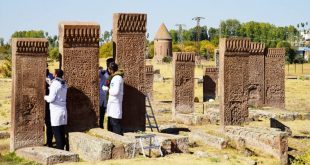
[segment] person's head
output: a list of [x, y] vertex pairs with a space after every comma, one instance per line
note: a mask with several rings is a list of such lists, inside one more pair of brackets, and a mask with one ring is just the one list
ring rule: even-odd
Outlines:
[[110, 63], [114, 62], [114, 59], [113, 58], [109, 58], [106, 60], [106, 64], [107, 68], [109, 67]]
[[113, 74], [118, 71], [118, 65], [116, 63], [112, 62], [111, 62], [108, 67], [109, 72], [112, 74]]
[[55, 77], [63, 78], [64, 73], [63, 72], [61, 69], [55, 69]]

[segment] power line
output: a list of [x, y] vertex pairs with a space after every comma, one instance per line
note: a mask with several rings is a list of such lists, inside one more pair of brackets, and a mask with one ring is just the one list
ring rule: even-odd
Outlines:
[[178, 43], [180, 43], [182, 51], [183, 51], [183, 29], [187, 26], [184, 24], [176, 24], [175, 26], [179, 27], [178, 28]]
[[200, 17], [198, 16], [191, 19], [196, 21], [196, 41], [197, 55], [199, 55], [200, 47], [200, 22], [202, 19], [206, 19], [204, 17]]

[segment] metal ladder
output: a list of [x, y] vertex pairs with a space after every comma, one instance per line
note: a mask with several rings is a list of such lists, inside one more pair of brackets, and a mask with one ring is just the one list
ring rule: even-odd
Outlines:
[[[146, 94], [146, 111], [145, 115], [147, 120], [148, 120], [148, 126], [145, 127], [152, 129], [151, 130], [153, 133], [153, 128], [156, 128], [158, 132], [160, 132], [158, 126], [153, 110], [153, 108], [152, 108], [149, 96], [149, 94]], [[155, 124], [154, 126], [151, 122], [151, 118], [152, 119], [154, 120], [154, 124]], [[151, 112], [151, 115], [149, 115], [148, 110], [149, 108]]]
[[[138, 142], [142, 151], [143, 156], [146, 157], [145, 152], [145, 150], [149, 150], [149, 157], [151, 157], [151, 150], [154, 149], [158, 149], [159, 152], [162, 158], [163, 154], [161, 150], [161, 146], [158, 141], [155, 134], [145, 134], [147, 135], [143, 135], [135, 136], [135, 143], [134, 145], [132, 158], [134, 158], [135, 154], [136, 146]], [[145, 142], [147, 143], [148, 141], [148, 145], [146, 146], [143, 145], [145, 140], [149, 139], [147, 140], [150, 140]]]

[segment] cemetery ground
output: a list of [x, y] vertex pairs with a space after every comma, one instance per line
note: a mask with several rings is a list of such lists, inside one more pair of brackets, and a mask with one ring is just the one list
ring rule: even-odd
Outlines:
[[[261, 164], [279, 164], [278, 160], [268, 155], [255, 154], [251, 156], [230, 147], [221, 150], [199, 143], [190, 143], [190, 152], [186, 154], [173, 154], [160, 158], [145, 158], [141, 155], [134, 159], [108, 160], [100, 163], [109, 164], [166, 164], [252, 164], [256, 163]], [[153, 98], [152, 105], [158, 122], [160, 127], [167, 126], [173, 126], [179, 128], [185, 128], [191, 130], [199, 129], [211, 134], [219, 135], [220, 126], [216, 124], [207, 124], [192, 126], [175, 123], [172, 119], [171, 107], [172, 97], [172, 64], [154, 64], [154, 70], [160, 69], [161, 79], [154, 81], [153, 92]], [[297, 65], [297, 70], [296, 74], [291, 64], [290, 69], [290, 75], [299, 76], [298, 79], [286, 79], [285, 83], [286, 111], [305, 113], [310, 113], [310, 80], [306, 80], [302, 75], [300, 71], [300, 65]], [[292, 134], [288, 141], [289, 149], [289, 155], [296, 157], [301, 157], [298, 159], [307, 159], [310, 163], [310, 120], [295, 120], [291, 121], [287, 120], [284, 121], [280, 120], [282, 123], [291, 128]], [[9, 131], [10, 127], [11, 93], [11, 79], [0, 79], [0, 131]], [[0, 164], [26, 164], [28, 165], [37, 164], [20, 158], [9, 152], [9, 138], [0, 139]], [[195, 112], [202, 114], [208, 105], [207, 103], [204, 110], [202, 101], [203, 93], [202, 83], [198, 83], [198, 78], [202, 78], [203, 74], [203, 67], [195, 67], [195, 96], [200, 101], [195, 103]], [[269, 119], [261, 119], [258, 121], [251, 122], [246, 126], [252, 126], [269, 127]], [[310, 73], [310, 64], [304, 64], [304, 73]], [[82, 161], [78, 163], [66, 163], [69, 164], [94, 164], [96, 163]], [[58, 66], [58, 63], [50, 63], [50, 67], [51, 71]], [[265, 109], [269, 112], [279, 112], [279, 110], [273, 109]], [[105, 59], [100, 59], [100, 64], [105, 67]], [[203, 62], [204, 66], [211, 65], [215, 62]], [[186, 131], [180, 131], [180, 135], [188, 135]], [[217, 104], [217, 100], [213, 103]]]

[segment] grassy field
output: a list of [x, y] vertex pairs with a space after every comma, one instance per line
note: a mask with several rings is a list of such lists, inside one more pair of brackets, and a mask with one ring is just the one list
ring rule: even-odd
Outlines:
[[[193, 153], [200, 151], [208, 153], [209, 157], [202, 157], [192, 154], [175, 154], [166, 156], [162, 158], [144, 158], [141, 156], [135, 159], [127, 160], [111, 160], [102, 162], [102, 164], [132, 164], [136, 165], [145, 164], [168, 164], [198, 164], [215, 164], [219, 165], [226, 164], [249, 164], [249, 160], [254, 160], [260, 164], [277, 164], [280, 162], [269, 156], [255, 156], [247, 157], [233, 149], [219, 150], [202, 145], [198, 143], [198, 144], [189, 149]], [[162, 82], [154, 82], [153, 91], [154, 91], [153, 104], [155, 108], [155, 112], [159, 125], [169, 124], [173, 123], [171, 113], [172, 87], [172, 80], [170, 79], [172, 76], [172, 64], [154, 64], [154, 69], [160, 69], [161, 75], [169, 79]], [[293, 80], [289, 79], [285, 81], [286, 95], [286, 109], [290, 111], [310, 112], [310, 80], [305, 80], [299, 79]], [[296, 155], [300, 155], [307, 152], [310, 148], [310, 128], [306, 126], [310, 126], [310, 121], [298, 120], [300, 121], [288, 121], [283, 123], [287, 125], [293, 130], [293, 136], [289, 140], [289, 146], [292, 151], [290, 154]], [[11, 96], [11, 80], [7, 79], [0, 79], [0, 131], [9, 131], [10, 127], [9, 122], [10, 122]], [[0, 156], [0, 164], [36, 164], [19, 158], [12, 154], [8, 154], [9, 148], [9, 139], [0, 139]], [[195, 104], [195, 112], [202, 112], [202, 85], [195, 82], [195, 97], [198, 97], [200, 102]], [[218, 125], [188, 126], [182, 125], [176, 125], [180, 127], [189, 127], [195, 129], [200, 129], [209, 132], [216, 132], [220, 129]], [[249, 126], [256, 126], [269, 127], [269, 120], [264, 120], [260, 122], [251, 122]], [[195, 67], [195, 78], [202, 78], [203, 72], [203, 67]], [[50, 63], [49, 65], [52, 72], [57, 67], [59, 63]], [[305, 71], [310, 74], [310, 64], [305, 64]], [[105, 68], [105, 59], [100, 59], [100, 65]], [[212, 62], [202, 62], [205, 66], [214, 64]], [[101, 164], [99, 163], [93, 163], [81, 162], [78, 164]], [[302, 73], [297, 71], [296, 75], [300, 75]], [[187, 134], [183, 132], [182, 134]]]

